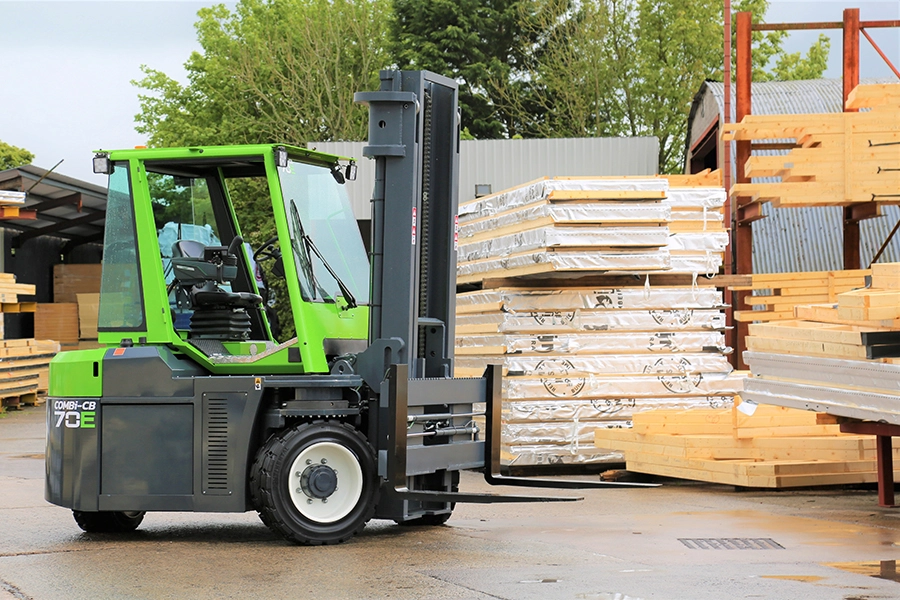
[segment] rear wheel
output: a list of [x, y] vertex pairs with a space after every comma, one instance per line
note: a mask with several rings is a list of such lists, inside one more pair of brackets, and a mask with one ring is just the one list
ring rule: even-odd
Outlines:
[[333, 544], [345, 541], [360, 531], [373, 516], [378, 497], [379, 485], [373, 452], [363, 435], [350, 426], [337, 422], [318, 422], [296, 426], [273, 436], [259, 452], [251, 471], [250, 485], [252, 501], [264, 523], [277, 533], [292, 542], [308, 545]]
[[95, 533], [117, 533], [133, 531], [138, 527], [144, 518], [145, 512], [133, 511], [134, 512], [114, 511], [90, 512], [73, 510], [73, 517], [80, 528], [86, 532]]

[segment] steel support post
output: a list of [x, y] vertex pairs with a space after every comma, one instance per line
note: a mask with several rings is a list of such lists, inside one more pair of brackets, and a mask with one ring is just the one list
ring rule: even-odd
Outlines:
[[851, 421], [840, 424], [840, 432], [876, 436], [877, 473], [878, 481], [878, 491], [879, 505], [885, 507], [895, 507], [893, 462], [892, 449], [892, 436], [900, 436], [900, 425], [862, 421]]
[[[846, 103], [850, 93], [859, 85], [859, 35], [860, 25], [858, 8], [848, 8], [843, 11], [843, 105], [844, 112], [857, 112], [857, 109], [847, 109]], [[843, 232], [843, 269], [861, 269], [860, 246], [860, 227], [859, 220], [853, 218], [852, 207], [844, 207]]]
[[[752, 12], [738, 12], [736, 16], [737, 25], [736, 56], [736, 122], [740, 122], [745, 116], [751, 114], [752, 101], [751, 90], [752, 71], [751, 52], [751, 40]], [[752, 261], [752, 221], [743, 219], [743, 209], [747, 203], [747, 198], [733, 198], [734, 213], [733, 236], [735, 247], [735, 265], [737, 274], [749, 274], [753, 272]], [[751, 180], [746, 174], [745, 165], [751, 154], [751, 141], [737, 141], [736, 146], [735, 183], [747, 183]], [[740, 369], [747, 369], [742, 357], [745, 348], [745, 339], [748, 332], [748, 322], [737, 322], [735, 329], [735, 366]], [[733, 310], [745, 310], [744, 299], [749, 296], [750, 292], [735, 292], [733, 299]]]

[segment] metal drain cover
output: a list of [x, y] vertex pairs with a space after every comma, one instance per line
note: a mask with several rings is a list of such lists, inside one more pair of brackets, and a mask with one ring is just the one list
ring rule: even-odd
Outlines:
[[770, 538], [679, 538], [677, 539], [689, 549], [716, 550], [758, 550], [783, 549], [785, 548]]

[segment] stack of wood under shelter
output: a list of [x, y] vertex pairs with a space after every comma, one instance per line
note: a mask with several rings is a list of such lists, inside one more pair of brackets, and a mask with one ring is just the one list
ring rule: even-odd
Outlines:
[[[32, 338], [24, 339], [5, 339], [3, 324], [4, 319], [0, 318], [0, 412], [23, 405], [36, 405], [43, 400], [37, 393], [47, 390], [49, 381], [49, 362], [59, 350], [59, 344], [54, 341], [37, 340]], [[33, 296], [35, 292], [35, 285], [17, 283], [14, 274], [0, 273], [0, 312], [5, 313], [33, 313], [36, 309], [36, 302], [22, 301], [21, 296]], [[18, 210], [25, 200], [25, 193], [0, 190], [0, 214]]]
[[502, 363], [504, 370], [503, 450], [505, 463], [513, 467], [621, 463], [621, 451], [598, 450], [593, 443], [596, 429], [630, 427], [634, 414], [663, 407], [692, 408], [731, 405], [734, 394], [740, 390], [741, 378], [733, 375], [727, 356], [723, 295], [706, 276], [718, 273], [727, 241], [722, 212], [725, 197], [717, 172], [692, 176], [633, 178], [547, 178], [460, 205], [459, 282], [479, 289], [457, 295], [456, 376], [479, 375], [488, 363]]

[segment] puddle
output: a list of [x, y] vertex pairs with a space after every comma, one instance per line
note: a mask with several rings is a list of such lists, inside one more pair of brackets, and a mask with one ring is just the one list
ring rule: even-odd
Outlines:
[[900, 574], [897, 570], [897, 560], [886, 560], [884, 561], [858, 562], [838, 563], [822, 563], [826, 566], [835, 568], [849, 572], [892, 581], [900, 582]]
[[760, 575], [761, 578], [784, 580], [788, 580], [812, 583], [825, 579], [823, 576], [800, 575]]

